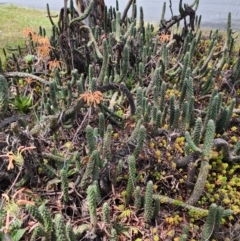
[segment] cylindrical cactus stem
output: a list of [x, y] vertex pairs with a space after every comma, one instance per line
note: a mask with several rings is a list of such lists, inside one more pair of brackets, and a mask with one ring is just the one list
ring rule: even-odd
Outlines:
[[190, 197], [187, 201], [187, 204], [191, 205], [195, 205], [198, 201], [202, 194], [205, 186], [209, 171], [209, 165], [210, 153], [214, 136], [215, 134], [215, 124], [213, 120], [209, 120], [207, 124], [206, 130], [203, 147], [202, 153], [202, 157], [200, 169], [197, 180], [195, 184], [194, 189]]
[[180, 111], [179, 106], [176, 106], [175, 109], [174, 114], [174, 118], [172, 126], [172, 129], [174, 129], [178, 128], [179, 125], [177, 124], [179, 123]]
[[147, 46], [144, 45], [143, 47], [142, 56], [142, 61], [144, 65], [147, 63], [148, 54], [148, 50]]
[[228, 119], [229, 113], [229, 109], [226, 107], [222, 110], [220, 118], [217, 120], [216, 125], [216, 133], [221, 133], [225, 131], [227, 126]]
[[190, 76], [186, 81], [188, 81], [186, 83], [187, 87], [187, 91], [188, 101], [193, 95], [194, 97], [194, 91], [193, 80]]
[[42, 226], [37, 226], [33, 231], [30, 241], [34, 241], [38, 239], [36, 238], [43, 237], [41, 238], [47, 237], [47, 233], [46, 232], [43, 228]]
[[55, 68], [54, 71], [54, 79], [57, 84], [57, 85], [62, 86], [62, 83], [60, 75], [58, 68]]
[[139, 29], [140, 31], [143, 35], [143, 39], [145, 39], [145, 34], [144, 19], [144, 15], [142, 6], [140, 6], [140, 14], [139, 25]]
[[81, 181], [80, 183], [80, 187], [83, 189], [87, 189], [86, 188], [92, 181], [96, 180], [98, 174], [97, 172], [99, 167], [98, 164], [99, 154], [97, 150], [94, 150], [91, 155], [89, 160], [87, 164], [87, 166]]
[[66, 232], [67, 240], [70, 241], [77, 241], [75, 233], [73, 231], [72, 224], [69, 222], [67, 222], [66, 227]]
[[75, 161], [76, 170], [79, 171], [81, 170], [81, 166], [82, 164], [80, 160], [80, 153], [81, 152], [77, 151], [73, 153], [73, 158], [72, 159], [74, 163]]
[[110, 240], [111, 241], [118, 241], [118, 235], [116, 229], [112, 228], [111, 231], [111, 236], [112, 236]]
[[209, 210], [206, 222], [205, 222], [202, 233], [201, 241], [210, 240], [212, 236], [215, 224], [218, 208], [216, 204], [214, 202], [212, 205], [211, 203]]
[[126, 76], [127, 76], [129, 64], [129, 48], [127, 44], [124, 46], [123, 53], [123, 62], [121, 67], [120, 82], [126, 82], [124, 81]]
[[166, 90], [166, 82], [164, 81], [162, 81], [160, 89], [160, 110], [163, 111], [165, 98]]
[[189, 100], [188, 103], [188, 109], [186, 121], [186, 129], [188, 129], [191, 125], [194, 119], [194, 99], [195, 99], [193, 95]]
[[141, 190], [139, 186], [137, 186], [134, 193], [134, 206], [136, 209], [140, 209], [142, 204]]
[[110, 223], [110, 213], [109, 206], [107, 202], [106, 201], [103, 205], [102, 209], [103, 219], [104, 223], [107, 225], [111, 224]]
[[136, 106], [139, 106], [143, 108], [143, 92], [142, 87], [138, 87], [136, 93]]
[[158, 129], [160, 126], [161, 120], [161, 116], [162, 114], [160, 110], [158, 111], [157, 112], [156, 121], [155, 121], [153, 130], [152, 134], [155, 136], [157, 133]]
[[198, 117], [195, 124], [193, 137], [193, 141], [196, 146], [198, 146], [200, 142], [202, 129], [202, 119], [199, 117]]
[[111, 143], [112, 132], [113, 130], [112, 125], [109, 124], [107, 127], [107, 128], [106, 132], [104, 136], [103, 147], [103, 158], [105, 158], [108, 160], [106, 161], [111, 161], [112, 156]]
[[187, 69], [190, 68], [191, 59], [190, 58], [190, 54], [188, 51], [184, 56], [183, 67], [182, 72], [180, 78], [180, 87], [181, 87], [184, 80], [186, 76]]
[[156, 219], [158, 217], [160, 209], [160, 199], [157, 197], [155, 197], [154, 200], [154, 206], [153, 217]]
[[106, 77], [107, 72], [107, 68], [109, 61], [109, 57], [108, 44], [107, 39], [104, 39], [102, 44], [103, 46], [103, 61], [100, 74], [99, 73], [98, 81], [98, 85], [101, 85], [103, 82], [105, 75]]
[[201, 149], [195, 144], [190, 135], [188, 131], [186, 131], [185, 134], [185, 138], [187, 143], [189, 147], [190, 148], [194, 151], [197, 152], [201, 152]]
[[157, 106], [158, 106], [158, 99], [159, 91], [158, 91], [156, 86], [154, 85], [153, 89], [153, 93], [154, 105]]
[[141, 61], [139, 64], [139, 72], [138, 70], [139, 74], [138, 72], [139, 80], [139, 85], [142, 86], [144, 74], [144, 65]]
[[180, 107], [181, 107], [186, 96], [187, 88], [187, 79], [185, 78], [183, 82], [181, 90], [181, 94], [179, 98], [179, 103]]
[[150, 223], [153, 216], [153, 212], [152, 208], [153, 202], [153, 182], [151, 181], [150, 180], [147, 184], [145, 196], [144, 213], [145, 220], [148, 224]]
[[135, 184], [136, 174], [136, 165], [135, 158], [134, 156], [130, 156], [129, 159], [129, 175], [126, 191], [126, 207], [129, 203], [130, 199], [131, 198], [133, 189]]
[[136, 19], [137, 17], [137, 8], [136, 1], [132, 1], [132, 19]]
[[84, 93], [84, 90], [83, 81], [79, 80], [77, 82], [77, 87], [78, 95], [79, 95]]
[[87, 198], [89, 207], [90, 221], [94, 228], [96, 226], [97, 220], [96, 203], [96, 194], [95, 189], [93, 185], [90, 185], [87, 190]]
[[56, 236], [58, 241], [66, 241], [67, 239], [66, 233], [66, 229], [65, 222], [61, 214], [56, 214], [56, 215], [54, 219], [55, 227]]
[[137, 141], [137, 145], [133, 153], [133, 154], [136, 158], [140, 153], [142, 149], [146, 135], [146, 130], [144, 126], [142, 125], [139, 130]]
[[56, 91], [56, 87], [57, 89], [55, 81], [51, 81], [49, 84], [49, 92], [51, 103], [55, 112], [58, 111], [58, 106], [56, 94], [57, 90]]
[[39, 208], [39, 211], [43, 219], [45, 230], [48, 232], [52, 230], [52, 226], [53, 226], [52, 220], [50, 212], [45, 205], [41, 205]]
[[95, 1], [93, 0], [91, 0], [88, 5], [88, 7], [87, 7], [82, 15], [73, 19], [70, 21], [70, 25], [71, 25], [75, 22], [77, 21], [80, 22], [87, 18], [88, 17], [90, 13], [93, 8], [94, 4]]
[[164, 69], [163, 67], [163, 73], [165, 73], [167, 71], [168, 67], [168, 50], [166, 45], [165, 43], [162, 47], [162, 57]]
[[188, 101], [184, 101], [184, 103], [182, 109], [182, 125], [184, 128], [185, 130], [185, 128], [188, 124], [188, 118], [187, 120], [188, 116], [189, 105]]
[[121, 158], [118, 162], [115, 173], [114, 172], [113, 185], [115, 186], [117, 182], [117, 177], [120, 176], [118, 175], [122, 173], [123, 163], [122, 159]]
[[228, 109], [228, 113], [227, 120], [225, 128], [226, 129], [229, 127], [231, 118], [233, 113], [233, 110], [236, 104], [236, 100], [234, 97], [231, 101], [230, 105]]
[[189, 227], [188, 226], [184, 226], [183, 228], [183, 232], [180, 238], [180, 241], [187, 241], [189, 232]]
[[173, 95], [175, 94], [171, 95], [170, 100], [170, 104], [169, 102], [170, 108], [170, 118], [169, 122], [170, 126], [172, 126], [174, 121], [175, 107], [175, 95]]
[[209, 160], [210, 156], [210, 153], [211, 149], [213, 142], [212, 144], [215, 134], [215, 123], [214, 121], [210, 119], [207, 124], [206, 129], [205, 138], [204, 136], [203, 151], [202, 150], [203, 157], [204, 159]]
[[160, 27], [163, 27], [162, 22], [164, 21], [166, 9], [166, 2], [163, 3], [161, 18], [160, 19]]
[[93, 128], [89, 125], [87, 125], [86, 130], [86, 137], [89, 150], [89, 156], [96, 148], [96, 141], [94, 137], [93, 130]]
[[6, 78], [4, 76], [0, 75], [0, 114], [2, 117], [5, 113], [8, 107], [9, 102], [8, 85]]
[[96, 202], [98, 203], [101, 199], [101, 194], [98, 181], [96, 180], [95, 180], [92, 185], [94, 186], [96, 195]]
[[68, 184], [67, 173], [66, 169], [61, 169], [60, 172], [61, 183], [61, 187], [63, 194], [63, 198], [64, 202], [68, 202], [69, 197], [68, 196]]
[[104, 115], [101, 111], [99, 114], [99, 126], [98, 124], [99, 134], [102, 139], [104, 136], [105, 124], [105, 120]]
[[143, 108], [141, 106], [137, 106], [136, 111], [136, 118], [137, 120], [141, 118], [142, 118], [143, 112]]
[[117, 42], [120, 42], [120, 37], [121, 34], [120, 30], [121, 32], [120, 26], [120, 22], [121, 16], [120, 12], [117, 11], [116, 13], [116, 17], [115, 24], [116, 34], [115, 38]]
[[44, 221], [42, 216], [38, 208], [34, 205], [27, 204], [26, 207], [26, 209], [31, 216], [37, 221], [44, 225]]

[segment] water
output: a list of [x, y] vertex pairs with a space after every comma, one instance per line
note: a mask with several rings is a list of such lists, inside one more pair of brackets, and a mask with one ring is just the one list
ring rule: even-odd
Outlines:
[[[204, 27], [226, 29], [227, 23], [227, 17], [229, 12], [233, 13], [232, 14], [232, 24], [233, 28], [240, 31], [240, 0], [200, 0], [199, 7], [197, 11], [197, 15], [202, 15], [202, 21], [201, 26]], [[144, 20], [147, 22], [159, 22], [161, 16], [162, 8], [164, 0], [141, 0], [137, 0], [138, 11], [139, 13], [139, 7], [142, 6], [144, 11]], [[63, 0], [43, 0], [39, 1], [27, 0], [12, 0], [6, 1], [0, 0], [0, 4], [7, 3], [11, 3], [16, 5], [39, 9], [46, 9], [46, 4], [49, 3], [50, 9], [55, 11], [59, 11], [63, 6]], [[179, 0], [172, 0], [172, 7], [174, 16], [179, 14], [178, 9]], [[128, 0], [119, 0], [119, 6], [121, 12], [127, 4]], [[171, 16], [169, 5], [169, 1], [165, 0], [167, 4], [166, 15], [165, 15], [168, 20]], [[111, 6], [115, 7], [115, 1], [111, 0], [105, 0], [105, 4], [108, 6], [113, 5]], [[183, 0], [184, 3], [192, 4], [193, 0]]]

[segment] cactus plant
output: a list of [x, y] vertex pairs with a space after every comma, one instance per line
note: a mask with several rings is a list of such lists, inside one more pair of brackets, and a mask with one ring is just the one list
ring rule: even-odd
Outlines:
[[8, 88], [8, 84], [6, 78], [4, 76], [0, 75], [0, 113], [2, 117], [5, 113], [8, 107], [9, 101]]

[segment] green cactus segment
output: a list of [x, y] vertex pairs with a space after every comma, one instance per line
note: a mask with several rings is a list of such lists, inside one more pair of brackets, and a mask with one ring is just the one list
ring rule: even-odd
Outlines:
[[128, 72], [129, 62], [129, 55], [130, 51], [128, 46], [126, 45], [125, 44], [123, 51], [123, 60], [122, 64], [121, 69], [120, 81], [118, 82], [125, 82], [125, 78], [126, 78]]
[[104, 136], [105, 124], [105, 120], [104, 115], [101, 111], [101, 113], [99, 113], [99, 126], [98, 124], [99, 134], [102, 139]]
[[8, 107], [9, 101], [8, 88], [8, 84], [6, 78], [4, 76], [0, 75], [0, 116], [4, 114], [6, 111]]
[[64, 202], [68, 202], [69, 199], [68, 194], [68, 186], [67, 171], [65, 169], [61, 169], [60, 171], [61, 185], [62, 190], [63, 194], [63, 198]]
[[137, 88], [136, 97], [136, 106], [144, 107], [143, 106], [143, 91], [141, 87], [139, 87]]
[[93, 128], [89, 125], [87, 125], [86, 130], [86, 137], [89, 150], [89, 154], [91, 154], [96, 148], [96, 141], [94, 137]]
[[236, 104], [236, 100], [234, 97], [231, 101], [229, 108], [228, 106], [228, 111], [227, 122], [225, 128], [228, 128], [230, 124], [230, 120], [231, 120], [234, 108]]
[[61, 214], [57, 214], [55, 217], [54, 222], [55, 226], [55, 230], [56, 236], [58, 241], [66, 241], [67, 239], [66, 233], [66, 229], [65, 222]]
[[209, 240], [211, 237], [213, 233], [215, 222], [217, 214], [218, 208], [216, 204], [211, 204], [210, 209], [209, 207], [209, 211], [206, 222], [205, 222], [202, 233], [201, 241]]
[[202, 119], [199, 117], [198, 117], [195, 124], [193, 137], [193, 141], [196, 146], [198, 146], [200, 142], [201, 137], [202, 123]]
[[30, 241], [36, 241], [38, 237], [47, 237], [47, 233], [45, 231], [41, 226], [37, 226], [34, 230], [31, 237]]
[[104, 136], [103, 148], [104, 158], [106, 158], [107, 161], [111, 161], [112, 157], [111, 148], [111, 140], [112, 134], [113, 128], [112, 130], [112, 125], [109, 124], [107, 127], [107, 130]]
[[158, 217], [160, 209], [160, 199], [157, 197], [155, 197], [154, 200], [154, 206], [153, 217], [156, 218]]
[[108, 43], [106, 39], [104, 39], [103, 42], [103, 62], [100, 74], [98, 79], [98, 83], [101, 84], [102, 84], [105, 76], [106, 76], [108, 63], [109, 61]]
[[206, 131], [204, 139], [203, 151], [202, 152], [203, 158], [209, 160], [210, 156], [210, 152], [211, 150], [212, 144], [215, 134], [215, 124], [213, 120], [209, 120], [207, 124]]
[[93, 0], [91, 0], [89, 4], [88, 5], [88, 6], [84, 12], [80, 17], [75, 18], [71, 20], [70, 25], [71, 25], [75, 22], [77, 21], [80, 22], [87, 18], [93, 8], [94, 4], [95, 1]]
[[183, 229], [183, 233], [180, 238], [180, 241], [187, 241], [188, 240], [189, 228], [188, 226], [184, 226]]
[[134, 193], [134, 206], [136, 209], [140, 209], [142, 204], [141, 198], [142, 200], [141, 194], [141, 190], [139, 186], [137, 186]]
[[48, 233], [51, 229], [52, 231], [52, 225], [53, 227], [51, 216], [49, 211], [45, 205], [41, 205], [39, 208], [39, 212], [40, 212], [43, 219], [45, 229]]
[[27, 210], [30, 215], [36, 220], [42, 224], [44, 224], [44, 221], [41, 214], [39, 210], [36, 206], [28, 204], [27, 203], [26, 208]]
[[161, 122], [161, 118], [162, 114], [160, 110], [158, 111], [157, 112], [156, 121], [155, 122], [152, 134], [155, 135], [157, 134], [158, 130], [158, 129], [160, 126]]
[[99, 187], [99, 184], [97, 180], [96, 179], [93, 183], [94, 189], [95, 187], [96, 201], [97, 203], [101, 201], [101, 195]]
[[43, 171], [49, 178], [53, 178], [56, 174], [56, 170], [50, 165], [48, 163], [47, 163], [40, 164], [41, 167]]
[[165, 96], [166, 92], [166, 82], [162, 81], [160, 89], [160, 110], [163, 111], [164, 107]]
[[96, 194], [95, 189], [93, 185], [90, 185], [87, 190], [87, 199], [89, 207], [90, 220], [92, 225], [95, 226], [96, 224], [97, 213], [96, 210]]
[[112, 236], [110, 240], [111, 241], [118, 241], [118, 235], [116, 229], [112, 228], [111, 231], [111, 236]]
[[52, 106], [52, 107], [54, 111], [58, 111], [58, 106], [56, 93], [57, 93], [56, 85], [55, 81], [51, 81], [53, 82], [50, 82], [49, 87], [49, 93]]
[[186, 130], [185, 135], [186, 141], [189, 147], [190, 148], [194, 151], [199, 152], [201, 152], [201, 149], [197, 147], [191, 137], [189, 132], [187, 131]]
[[89, 184], [95, 180], [97, 180], [99, 173], [99, 154], [97, 150], [95, 150], [91, 155], [87, 164], [87, 166], [81, 181], [80, 183], [80, 187], [83, 189], [86, 189]]
[[146, 135], [146, 129], [142, 124], [139, 130], [137, 141], [137, 145], [135, 149], [133, 154], [135, 157], [136, 158], [140, 153], [142, 149]]
[[175, 96], [173, 95], [171, 95], [170, 100], [170, 118], [169, 123], [170, 121], [170, 126], [172, 126], [174, 121], [175, 107]]
[[153, 182], [151, 181], [150, 180], [147, 184], [145, 196], [144, 212], [144, 216], [147, 223], [150, 223], [153, 215], [152, 204], [153, 206]]
[[72, 225], [69, 221], [66, 225], [66, 231], [67, 241], [77, 241], [76, 236], [73, 231], [72, 226]]
[[129, 159], [129, 175], [126, 191], [126, 204], [127, 206], [129, 202], [132, 195], [132, 192], [135, 184], [136, 174], [136, 165], [135, 158], [134, 156], [130, 156]]
[[110, 215], [109, 206], [107, 202], [106, 201], [103, 205], [102, 211], [103, 213], [103, 220], [106, 225], [109, 225], [110, 223]]

